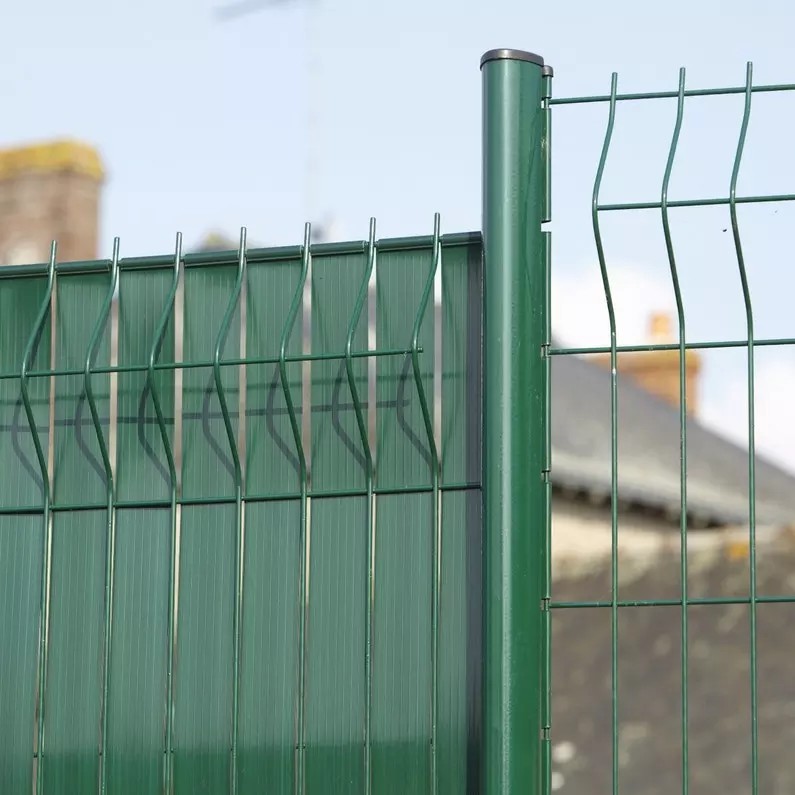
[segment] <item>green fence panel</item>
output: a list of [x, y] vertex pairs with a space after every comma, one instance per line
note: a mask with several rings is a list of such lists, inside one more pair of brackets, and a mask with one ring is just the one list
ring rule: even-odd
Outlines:
[[45, 753], [43, 759], [44, 790], [51, 793], [94, 790], [99, 774], [99, 729], [102, 689], [102, 642], [103, 636], [106, 521], [104, 509], [58, 513], [54, 516], [53, 523], [49, 650], [45, 715]]
[[[10, 792], [33, 787], [38, 764], [39, 794], [103, 790], [109, 793], [341, 793], [473, 791], [478, 778], [480, 606], [479, 565], [480, 366], [481, 243], [478, 236], [431, 237], [377, 242], [373, 225], [368, 242], [303, 247], [220, 254], [130, 259], [56, 266], [55, 358], [51, 364], [47, 271], [35, 266], [24, 278], [0, 279], [0, 331], [9, 341], [0, 353], [2, 460], [10, 474], [0, 482], [0, 567], [4, 567], [2, 627], [16, 639], [0, 651], [4, 741], [2, 777]], [[50, 433], [50, 382], [54, 380], [53, 487], [51, 565], [42, 559], [50, 507], [17, 376], [36, 325], [42, 326], [28, 357], [26, 386], [45, 461]], [[43, 592], [49, 596], [46, 673], [38, 647]], [[36, 682], [43, 673], [44, 722], [37, 722]], [[441, 267], [442, 311], [434, 310], [433, 278]], [[311, 316], [305, 317], [302, 294], [311, 273]], [[44, 755], [37, 761], [38, 729], [44, 733]], [[432, 370], [441, 356], [437, 395]]]
[[442, 344], [441, 376], [442, 424], [441, 454], [442, 458], [442, 483], [446, 486], [477, 486], [481, 480], [482, 364], [482, 248], [479, 234], [462, 239], [454, 238], [443, 245], [441, 262], [442, 292], [441, 332]]
[[[632, 649], [638, 626], [665, 621], [678, 649], [675, 685], [666, 692], [679, 703], [659, 719], [661, 729], [654, 745], [657, 760], [661, 752], [674, 760], [672, 780], [679, 792], [726, 791], [726, 775], [739, 792], [768, 792], [780, 770], [765, 771], [760, 752], [760, 732], [773, 726], [772, 712], [765, 715], [759, 701], [758, 621], [766, 605], [794, 603], [795, 596], [785, 580], [767, 584], [777, 593], [762, 593], [757, 580], [757, 524], [763, 523], [761, 506], [772, 496], [756, 477], [764, 471], [769, 480], [784, 483], [790, 475], [764, 461], [755, 448], [756, 359], [760, 349], [793, 344], [793, 338], [757, 338], [749, 277], [754, 263], [747, 262], [738, 205], [778, 204], [795, 201], [794, 193], [742, 195], [737, 190], [752, 113], [759, 95], [795, 91], [795, 84], [754, 84], [752, 64], [748, 63], [742, 84], [723, 88], [688, 88], [684, 68], [666, 91], [620, 93], [617, 73], [611, 76], [608, 93], [594, 96], [547, 98], [546, 107], [571, 106], [570, 119], [578, 120], [577, 106], [599, 104], [603, 110], [602, 152], [594, 164], [590, 218], [596, 252], [595, 269], [601, 278], [603, 306], [608, 310], [610, 345], [549, 348], [546, 365], [555, 369], [557, 357], [604, 355], [611, 365], [605, 376], [609, 443], [604, 458], [609, 477], [611, 549], [608, 566], [609, 598], [599, 599], [555, 597], [549, 605], [560, 627], [573, 627], [580, 617], [564, 619], [557, 611], [581, 610], [601, 614], [589, 620], [592, 626], [604, 619], [603, 647], [609, 675], [599, 707], [610, 721], [602, 766], [606, 785], [615, 794], [629, 791], [634, 782], [648, 777], [643, 765], [627, 762], [623, 752], [634, 684], [626, 669], [638, 668], [638, 653]], [[621, 501], [630, 490], [622, 461], [633, 429], [632, 388], [622, 374], [623, 355], [642, 352], [654, 356], [664, 351], [678, 359], [678, 403], [667, 417], [669, 434], [680, 449], [673, 499], [677, 553], [670, 562], [677, 575], [670, 583], [673, 598], [647, 598], [637, 582], [624, 584], [619, 543]], [[606, 212], [613, 218], [655, 210], [676, 309], [676, 341], [646, 345], [619, 345], [622, 326], [616, 317], [614, 263], [602, 229]], [[694, 340], [680, 284], [679, 246], [672, 231], [671, 208], [726, 207], [726, 228], [732, 248], [732, 270], [719, 271], [721, 279], [733, 271], [745, 316], [745, 332], [740, 339]], [[714, 440], [723, 452], [707, 458], [703, 451], [704, 429], [689, 416], [688, 355], [693, 350], [743, 349], [746, 371], [746, 451]], [[697, 97], [737, 97], [737, 127], [728, 133], [736, 143], [722, 195], [669, 197], [669, 186], [678, 156], [681, 135]], [[613, 160], [614, 131], [623, 125], [628, 104], [647, 106], [668, 99], [670, 134], [667, 158], [659, 163], [660, 181], [654, 193], [640, 201], [603, 201], [601, 186]], [[705, 468], [727, 504], [735, 500], [747, 505], [745, 516], [730, 521], [744, 528], [748, 556], [742, 595], [736, 593], [735, 577], [710, 575], [712, 593], [694, 595], [690, 588], [700, 573], [689, 568], [689, 549], [699, 508], [698, 479]], [[711, 622], [722, 635], [729, 635], [721, 617], [729, 605], [741, 612], [748, 649], [744, 667], [748, 689], [715, 697], [713, 673], [726, 667], [720, 651], [706, 661], [709, 683], [700, 680], [694, 645], [709, 646], [706, 628]], [[722, 457], [733, 457], [746, 471], [732, 486], [721, 482]], [[573, 654], [563, 631], [554, 651], [557, 659]], [[673, 746], [666, 743], [666, 730], [674, 724], [678, 736]], [[544, 645], [547, 671], [552, 671], [549, 634]], [[729, 739], [724, 716], [730, 714], [732, 727], [742, 727]], [[709, 763], [696, 767], [695, 758], [709, 753]], [[677, 611], [676, 620], [670, 623], [666, 608]], [[552, 792], [551, 780], [545, 779], [543, 793]], [[708, 723], [708, 735], [696, 731]], [[776, 711], [785, 696], [778, 693]], [[565, 718], [578, 722], [576, 713]]]
[[[311, 413], [312, 435], [311, 466], [313, 491], [321, 492], [365, 487], [366, 472], [358, 429], [344, 358], [312, 361], [312, 409]], [[349, 327], [367, 264], [363, 245], [361, 253], [319, 256], [312, 257], [312, 355], [334, 354], [338, 356], [345, 351]], [[366, 394], [366, 359], [358, 358], [353, 361], [354, 379], [360, 394]], [[367, 325], [364, 317], [353, 333], [353, 350], [367, 350]]]
[[439, 793], [447, 795], [478, 792], [480, 785], [480, 768], [482, 668], [482, 556], [482, 510], [480, 489], [445, 492], [442, 503], [442, 570], [439, 673], [438, 758]]
[[110, 661], [108, 735], [106, 746], [108, 770], [108, 791], [115, 793], [161, 793], [166, 757], [164, 753], [164, 724], [166, 713], [167, 652], [171, 523], [168, 509], [122, 509], [117, 510], [115, 558], [113, 637]]
[[482, 341], [483, 261], [480, 235], [443, 237], [441, 264], [442, 303], [441, 308], [441, 430], [442, 486], [441, 515], [438, 738], [438, 791], [447, 795], [480, 791], [482, 609], [482, 509], [481, 505]]
[[[117, 374], [117, 493], [119, 502], [164, 501], [170, 499], [171, 487], [167, 457], [151, 393], [156, 391], [166, 423], [167, 438], [172, 449], [174, 444], [174, 369], [153, 369], [151, 389], [148, 368], [153, 345], [156, 349], [155, 364], [173, 362], [175, 354], [174, 314], [169, 301], [174, 276], [168, 269], [122, 270], [119, 281], [118, 318], [118, 366], [122, 371]], [[163, 334], [159, 336], [159, 325], [165, 313], [168, 319]], [[136, 368], [125, 373], [124, 368]]]
[[[110, 285], [110, 276], [107, 272], [68, 274], [58, 277], [56, 309], [56, 368], [69, 372], [56, 378], [54, 495], [56, 504], [64, 505], [95, 505], [104, 507], [106, 499], [106, 481], [99, 444], [91, 419], [84, 373], [89, 346]], [[94, 374], [92, 380], [103, 431], [107, 434], [109, 422], [109, 374]], [[110, 333], [102, 335], [94, 363], [96, 367], [108, 367], [110, 360]]]
[[[106, 480], [96, 431], [91, 419], [84, 374], [87, 353], [110, 286], [109, 265], [101, 272], [59, 276], [56, 293], [56, 368], [69, 373], [55, 378], [54, 489], [56, 504], [64, 507], [81, 506], [81, 511], [57, 511], [53, 517], [50, 600], [50, 628], [45, 715], [45, 748], [42, 773], [46, 792], [88, 790], [96, 785], [99, 773], [100, 715], [101, 711], [107, 538]], [[102, 430], [107, 434], [109, 403], [109, 375], [97, 374], [92, 378]], [[97, 367], [109, 366], [110, 336], [105, 330], [94, 362]]]
[[432, 631], [430, 606], [432, 602], [433, 493], [415, 494], [381, 495], [378, 500], [376, 553], [375, 648], [373, 663], [373, 791], [380, 793], [427, 791], [430, 780], [432, 669]]
[[[253, 360], [269, 359], [267, 363], [246, 366], [246, 485], [247, 495], [271, 496], [281, 494], [299, 495], [301, 482], [300, 469], [278, 361], [293, 301], [300, 286], [302, 263], [300, 253], [261, 261], [250, 258], [247, 272], [246, 359]], [[291, 357], [291, 361], [285, 360], [287, 384], [294, 401], [299, 422], [302, 416], [302, 363], [295, 358], [300, 358], [302, 349], [303, 308], [299, 301], [292, 329], [285, 340], [284, 357]]]
[[[401, 355], [379, 357], [377, 364], [377, 484], [380, 489], [408, 488], [432, 485], [432, 462], [410, 355], [415, 321], [420, 309], [422, 296], [434, 261], [433, 247], [429, 245], [415, 248], [379, 251], [377, 266], [377, 342], [380, 349], [407, 352]], [[421, 381], [428, 397], [433, 396], [434, 312], [431, 304], [422, 320], [418, 342], [423, 351], [420, 355]]]
[[[219, 334], [234, 288], [238, 270], [232, 266], [190, 267], [185, 269], [183, 361], [191, 366], [184, 370], [182, 391], [183, 431], [182, 498], [205, 501], [209, 498], [228, 498], [234, 495], [234, 472], [212, 365]], [[237, 431], [238, 367], [222, 367], [222, 381], [230, 406], [236, 407], [232, 419]], [[239, 355], [239, 306], [233, 319], [232, 328], [221, 354], [223, 359], [236, 359]]]
[[295, 783], [295, 713], [299, 679], [298, 624], [299, 603], [298, 599], [300, 504], [297, 500], [249, 503], [246, 514], [246, 550], [244, 564], [244, 610], [241, 691], [239, 779], [240, 792], [258, 792], [293, 793]]
[[[250, 257], [247, 276], [246, 358], [268, 362], [246, 367], [246, 492], [268, 500], [247, 503], [244, 569], [239, 782], [242, 793], [264, 788], [270, 791], [292, 792], [296, 783], [297, 708], [301, 678], [299, 581], [301, 573], [303, 518], [307, 506], [301, 501], [302, 473], [286, 395], [292, 399], [297, 428], [303, 415], [301, 362], [286, 360], [300, 358], [302, 347], [302, 260], [300, 252], [260, 261]], [[270, 501], [278, 494], [293, 494], [294, 500]], [[282, 376], [281, 353], [285, 356]]]
[[233, 687], [234, 537], [234, 507], [229, 505], [185, 506], [182, 511], [175, 694], [174, 779], [176, 793], [210, 793], [226, 791], [229, 785], [230, 735]]
[[312, 502], [309, 580], [309, 601], [306, 688], [306, 793], [346, 793], [363, 791], [363, 744], [365, 713], [365, 677], [364, 664], [366, 603], [367, 599], [366, 536], [366, 497], [318, 498]]
[[[157, 361], [174, 361], [174, 325], [170, 302], [173, 275], [165, 269], [127, 270], [120, 274], [118, 309], [118, 365], [122, 371], [117, 374], [117, 497], [121, 503], [144, 503], [139, 507], [118, 508], [116, 518], [113, 636], [110, 659], [107, 756], [109, 791], [116, 793], [161, 793], [167, 757], [164, 752], [164, 723], [167, 713], [168, 639], [171, 564], [172, 508], [145, 504], [170, 499], [172, 484], [166, 452], [153, 403], [152, 389], [161, 403], [169, 447], [173, 448], [174, 398], [174, 370], [154, 370], [151, 385], [147, 368], [154, 348]], [[160, 321], [164, 315], [169, 318], [160, 340]]]
[[[235, 504], [185, 504], [181, 513], [179, 601], [175, 677], [174, 781], [177, 794], [226, 791], [230, 777], [230, 750], [234, 688], [234, 624], [236, 587], [235, 566], [237, 515]], [[182, 490], [183, 500], [207, 503], [209, 498], [232, 500], [235, 492], [234, 473], [213, 367], [203, 366], [183, 370], [183, 439]], [[233, 297], [237, 273], [233, 266], [210, 266], [185, 269], [183, 358], [186, 363], [212, 363], [224, 319]], [[230, 406], [238, 407], [238, 367], [223, 367], [220, 373]], [[220, 353], [224, 358], [239, 357], [239, 309], [235, 307], [233, 329]], [[236, 410], [232, 420], [237, 432]]]
[[34, 733], [38, 627], [42, 547], [42, 520], [36, 516], [4, 516], [0, 516], [0, 620], [7, 638], [14, 637], [14, 642], [4, 642], [0, 648], [0, 715], [4, 716], [0, 728], [0, 788], [5, 792], [30, 792], [33, 768], [31, 750]]
[[[10, 377], [0, 381], [0, 465], [4, 474], [0, 481], [0, 503], [8, 512], [0, 516], [0, 622], [5, 640], [0, 648], [0, 792], [30, 791], [32, 775], [31, 743], [33, 739], [37, 674], [39, 622], [44, 528], [41, 514], [15, 515], [12, 509], [43, 506], [44, 486], [35, 453], [29, 424], [23, 406], [19, 379]], [[0, 290], [0, 370], [10, 375], [19, 372], [29, 335], [33, 332], [46, 288], [46, 279], [7, 279]], [[46, 450], [49, 383], [44, 378], [30, 381], [30, 392], [35, 420]], [[49, 366], [50, 344], [50, 326], [48, 321], [37, 341], [33, 359], [33, 366]]]

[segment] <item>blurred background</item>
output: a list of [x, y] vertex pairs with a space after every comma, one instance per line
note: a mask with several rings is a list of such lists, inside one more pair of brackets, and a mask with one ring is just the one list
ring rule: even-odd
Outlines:
[[[106, 258], [120, 235], [122, 256], [171, 253], [179, 229], [189, 250], [234, 248], [243, 224], [251, 246], [301, 243], [304, 221], [314, 221], [314, 239], [366, 239], [370, 216], [377, 216], [379, 237], [430, 234], [437, 210], [445, 233], [481, 228], [481, 54], [492, 47], [534, 50], [554, 67], [553, 96], [607, 94], [615, 70], [619, 92], [676, 90], [683, 65], [687, 88], [746, 85], [746, 61], [753, 61], [754, 84], [795, 83], [792, 41], [795, 7], [783, 0], [747, 4], [734, 0], [670, 0], [666, 3], [499, 0], [406, 0], [394, 4], [348, 0], [138, 0], [7, 3], [0, 12], [0, 263], [17, 264], [46, 260], [51, 238], [58, 238], [60, 259]], [[739, 598], [747, 591], [747, 349], [738, 347], [694, 354], [688, 384], [694, 456], [704, 464], [691, 480], [706, 488], [728, 458], [738, 487], [710, 490], [716, 515], [741, 501], [737, 534], [702, 534], [691, 568], [692, 594], [728, 599], [719, 612], [691, 611], [693, 792], [748, 793], [748, 610]], [[671, 605], [633, 613], [622, 626], [621, 764], [627, 791], [655, 795], [679, 791], [679, 651], [678, 418], [668, 407], [654, 445], [621, 464], [645, 477], [663, 468], [673, 486], [663, 508], [638, 502], [622, 512], [622, 588], [626, 598], [666, 597]], [[609, 329], [591, 222], [591, 194], [607, 121], [607, 103], [556, 107], [552, 135], [553, 332], [558, 346], [605, 346]], [[610, 786], [610, 617], [607, 609], [556, 614], [555, 679], [554, 791], [607, 792]], [[689, 341], [745, 340], [749, 328], [728, 209], [726, 205], [670, 211]], [[602, 229], [621, 345], [677, 341], [674, 297], [659, 210], [603, 214]], [[795, 203], [740, 205], [739, 222], [758, 338], [792, 338], [793, 334]], [[791, 604], [760, 607], [760, 714], [766, 794], [787, 795], [795, 790], [791, 751], [795, 711]], [[669, 199], [728, 197], [743, 113], [744, 95], [687, 99]], [[677, 111], [676, 99], [619, 104], [601, 195], [601, 202], [658, 201]], [[611, 585], [609, 494], [570, 492], [556, 493], [556, 599], [606, 599]], [[786, 471], [765, 470], [789, 512], [795, 474], [795, 364], [791, 346], [770, 346], [756, 351], [756, 441], [758, 454]], [[795, 193], [795, 92], [755, 93], [737, 189], [739, 196]], [[609, 434], [608, 384], [603, 378], [598, 406], [584, 370], [563, 381], [552, 415], [561, 421], [561, 440], [585, 450]], [[760, 564], [760, 593], [793, 592], [793, 533], [789, 530]], [[678, 359], [651, 356], [642, 387], [667, 404], [678, 404]], [[639, 408], [624, 444], [664, 415], [659, 403], [635, 395]], [[609, 483], [609, 455], [596, 462]], [[588, 553], [585, 537], [602, 545]], [[720, 439], [737, 443], [728, 454]]]
[[[532, 4], [518, 0], [376, 3], [354, 0], [219, 0], [120, 3], [81, 0], [68, 4], [44, 0], [7, 6], [0, 15], [5, 45], [0, 49], [1, 145], [7, 150], [0, 160], [0, 262], [46, 260], [50, 237], [58, 237], [64, 259], [109, 256], [113, 236], [120, 235], [123, 256], [170, 252], [177, 229], [184, 233], [187, 249], [232, 246], [243, 224], [254, 246], [300, 242], [304, 220], [315, 222], [315, 238], [366, 238], [369, 216], [377, 216], [379, 236], [429, 233], [434, 211], [442, 212], [443, 232], [480, 228], [480, 56], [487, 48], [509, 46], [537, 51], [555, 68], [555, 96], [606, 93], [615, 69], [620, 91], [676, 89], [679, 66], [687, 66], [687, 87], [744, 85], [746, 60], [753, 60], [755, 83], [793, 81], [790, 32], [795, 11], [784, 1], [757, 4], [711, 0], [639, 6], [632, 2]], [[608, 108], [603, 104], [557, 109], [553, 134], [555, 334], [567, 344], [603, 344], [607, 325], [589, 217], [590, 195]], [[672, 223], [691, 339], [744, 338], [745, 319], [727, 206], [673, 212]], [[659, 212], [606, 216], [602, 225], [618, 311], [620, 344], [645, 341], [653, 312], [671, 315], [674, 306]], [[670, 198], [727, 195], [742, 111], [742, 96], [688, 100]], [[657, 200], [675, 116], [676, 101], [621, 104], [602, 194], [604, 201]], [[741, 220], [759, 336], [785, 336], [793, 290], [791, 205], [742, 206]], [[738, 193], [786, 192], [795, 183], [791, 144], [795, 115], [792, 94], [756, 94]], [[757, 426], [759, 450], [795, 468], [795, 425], [789, 422], [788, 387], [795, 387], [795, 367], [785, 349], [760, 350], [757, 377], [764, 386]], [[738, 350], [705, 354], [698, 387], [699, 413], [704, 422], [744, 443], [745, 355]], [[61, 176], [42, 180], [42, 171], [59, 165]], [[21, 178], [26, 162], [38, 176]]]

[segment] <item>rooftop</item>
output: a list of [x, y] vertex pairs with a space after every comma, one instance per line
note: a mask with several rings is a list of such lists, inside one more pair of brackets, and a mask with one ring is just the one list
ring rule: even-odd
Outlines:
[[48, 173], [65, 172], [78, 173], [99, 180], [104, 179], [104, 169], [97, 150], [85, 143], [69, 139], [63, 139], [29, 145], [0, 149], [0, 179], [5, 179], [24, 173]]

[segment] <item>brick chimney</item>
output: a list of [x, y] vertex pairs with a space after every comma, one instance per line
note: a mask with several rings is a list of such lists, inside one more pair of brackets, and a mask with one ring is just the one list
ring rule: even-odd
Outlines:
[[47, 262], [51, 240], [56, 239], [58, 243], [58, 257], [59, 261], [93, 259], [98, 255], [98, 234], [101, 194], [104, 176], [102, 163], [96, 150], [83, 143], [66, 139], [0, 150], [0, 266]]
[[[666, 350], [661, 351], [622, 353], [618, 354], [618, 372], [630, 379], [647, 391], [655, 395], [674, 407], [679, 408], [679, 350]], [[691, 350], [686, 352], [685, 356], [687, 415], [696, 415], [699, 407], [699, 377], [701, 369], [701, 359], [697, 352]], [[654, 345], [667, 344], [676, 344], [677, 339], [673, 331], [673, 322], [668, 314], [657, 312], [651, 315], [649, 321], [649, 343]], [[609, 355], [598, 356], [600, 365], [609, 367], [610, 363]]]

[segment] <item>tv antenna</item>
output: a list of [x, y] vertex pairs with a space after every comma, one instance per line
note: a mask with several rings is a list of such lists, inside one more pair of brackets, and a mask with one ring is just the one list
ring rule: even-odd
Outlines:
[[[320, 122], [318, 109], [319, 99], [319, 62], [315, 39], [320, 0], [237, 0], [216, 9], [216, 18], [223, 23], [235, 22], [251, 15], [276, 8], [302, 5], [306, 7], [306, 27], [305, 36], [307, 61], [306, 65], [307, 81], [307, 154], [305, 184], [306, 213], [309, 220], [314, 220], [316, 209], [316, 191], [320, 161], [317, 152], [320, 135]], [[324, 235], [324, 229], [313, 229], [313, 239], [319, 241]]]

